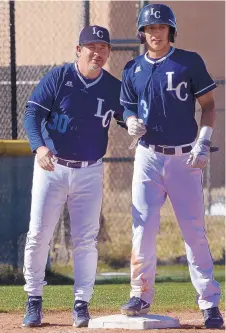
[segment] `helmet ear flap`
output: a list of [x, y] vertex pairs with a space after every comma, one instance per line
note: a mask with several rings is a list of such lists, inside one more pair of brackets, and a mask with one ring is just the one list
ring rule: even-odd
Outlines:
[[169, 29], [169, 41], [172, 43], [176, 42], [175, 41], [176, 35], [177, 37], [177, 33], [175, 29], [176, 28], [171, 27]]
[[169, 33], [169, 42], [174, 43], [175, 42], [174, 35], [175, 34]]
[[146, 40], [146, 39], [145, 35], [143, 31], [138, 31], [137, 36], [140, 41], [141, 44], [145, 44]]

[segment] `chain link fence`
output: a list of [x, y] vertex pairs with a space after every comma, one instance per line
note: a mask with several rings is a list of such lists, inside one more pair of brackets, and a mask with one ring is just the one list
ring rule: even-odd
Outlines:
[[[110, 30], [113, 47], [106, 69], [120, 79], [125, 63], [140, 53], [140, 46], [136, 37], [136, 24], [138, 11], [145, 3], [144, 1], [0, 1], [0, 139], [26, 139], [23, 123], [23, 117], [27, 99], [43, 75], [56, 65], [74, 61], [77, 42], [80, 30], [88, 24], [96, 24], [104, 26]], [[100, 224], [99, 247], [100, 260], [110, 263], [116, 262], [127, 263], [130, 257], [131, 239], [131, 185], [134, 151], [128, 150], [130, 139], [125, 131], [112, 122], [110, 129], [109, 146], [105, 160], [104, 194]], [[24, 244], [29, 221], [30, 197], [33, 157], [5, 157], [0, 157], [0, 195], [1, 200], [0, 217], [3, 226], [0, 233], [0, 263], [9, 264], [15, 267], [22, 265]], [[224, 225], [225, 207], [224, 151], [225, 147], [224, 128], [224, 97], [225, 79], [220, 73], [224, 73], [224, 61], [215, 69], [212, 62], [208, 60], [215, 79], [219, 85], [217, 95], [217, 122], [214, 134], [214, 143], [220, 147], [220, 152], [211, 156], [211, 160], [204, 173], [204, 190], [207, 231], [214, 260], [222, 260], [224, 256]], [[161, 226], [157, 246], [158, 257], [160, 261], [177, 261], [185, 255], [183, 243], [170, 202], [168, 200], [161, 211]], [[72, 253], [68, 212], [66, 206], [56, 229], [51, 245], [51, 262], [59, 264], [72, 264]], [[190, 39], [186, 40], [179, 39], [179, 47], [188, 48], [193, 37], [192, 23], [186, 31], [184, 23], [180, 21], [181, 29], [185, 35], [189, 29]], [[194, 22], [205, 21], [205, 15], [201, 14], [196, 18], [197, 7], [201, 4], [193, 4], [189, 9]], [[169, 4], [177, 14], [186, 10], [182, 2], [173, 2]], [[203, 40], [203, 45], [208, 45], [208, 31], [205, 31], [207, 41]], [[204, 59], [210, 54], [203, 48]], [[219, 12], [223, 12], [218, 1]], [[197, 120], [201, 111], [197, 109]]]
[[0, 97], [1, 95], [0, 102], [0, 120], [1, 138], [12, 138], [11, 107], [11, 71], [10, 60], [11, 62], [10, 55], [10, 8], [8, 2], [0, 2], [0, 53]]

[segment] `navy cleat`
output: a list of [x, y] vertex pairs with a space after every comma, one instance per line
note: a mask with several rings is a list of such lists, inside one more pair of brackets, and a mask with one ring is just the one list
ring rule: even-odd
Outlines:
[[73, 320], [73, 326], [78, 327], [76, 328], [84, 327], [88, 327], [88, 325], [90, 318], [88, 310], [88, 303], [84, 301], [80, 300], [76, 300], [74, 303]]
[[41, 325], [42, 313], [42, 297], [40, 296], [30, 296], [28, 297], [28, 301], [26, 304], [26, 311], [25, 313], [23, 322], [22, 327], [34, 327], [39, 326]]
[[135, 297], [130, 298], [130, 300], [125, 304], [121, 307], [121, 314], [128, 315], [126, 316], [131, 316], [143, 314], [147, 314], [149, 312], [150, 308], [150, 304], [139, 298], [134, 296]]
[[224, 323], [223, 318], [220, 312], [218, 307], [214, 307], [208, 309], [202, 310], [204, 318], [204, 323], [206, 328], [218, 328], [222, 327]]

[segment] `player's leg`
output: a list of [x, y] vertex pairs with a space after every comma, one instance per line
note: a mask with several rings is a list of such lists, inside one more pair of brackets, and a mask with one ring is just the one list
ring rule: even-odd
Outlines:
[[213, 262], [205, 232], [204, 209], [204, 204], [202, 182], [202, 172], [200, 169], [196, 169], [186, 164], [187, 158], [187, 154], [180, 156], [169, 157], [169, 161], [166, 165], [165, 177], [165, 181], [168, 192], [170, 198], [184, 238], [191, 280], [198, 294], [198, 304], [201, 310], [218, 307], [221, 293], [219, 283], [213, 278]]
[[139, 145], [136, 150], [132, 188], [132, 208], [133, 230], [131, 262], [131, 286], [130, 301], [121, 307], [121, 313], [129, 315], [144, 313], [148, 312], [154, 296], [154, 286], [156, 266], [156, 236], [159, 230], [160, 216], [160, 209], [164, 203], [166, 198], [166, 193], [164, 190], [164, 185], [162, 179], [162, 172], [164, 163], [164, 159], [157, 155], [151, 150]]
[[74, 325], [77, 327], [87, 326], [89, 321], [88, 304], [92, 296], [96, 273], [98, 255], [96, 246], [97, 244], [97, 237], [99, 230], [99, 223], [102, 200], [103, 186], [103, 163], [99, 163], [80, 169], [73, 169], [71, 175], [70, 191], [68, 198], [68, 206], [71, 222], [71, 232], [73, 248], [74, 268], [74, 293], [75, 299], [73, 316], [74, 318]]
[[26, 314], [24, 321], [23, 326], [38, 326], [41, 322], [41, 303], [42, 301], [43, 287], [46, 283], [44, 280], [46, 263], [50, 246], [49, 245], [55, 227], [59, 219], [60, 214], [67, 197], [67, 184], [68, 174], [66, 168], [56, 164], [53, 172], [46, 171], [41, 168], [35, 159], [32, 192], [32, 198], [30, 220], [29, 230], [27, 236], [25, 248], [24, 263], [24, 277], [26, 282], [24, 289], [28, 294], [29, 299], [28, 301]]

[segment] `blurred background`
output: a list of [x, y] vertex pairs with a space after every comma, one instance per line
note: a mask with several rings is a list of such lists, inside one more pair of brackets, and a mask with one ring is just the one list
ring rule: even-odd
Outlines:
[[[110, 58], [105, 68], [120, 80], [124, 64], [144, 51], [136, 37], [136, 24], [139, 11], [149, 1], [29, 1], [0, 1], [0, 140], [26, 140], [23, 122], [26, 101], [42, 76], [54, 66], [75, 61], [75, 48], [81, 29], [86, 26], [96, 24], [106, 27], [110, 32], [113, 46]], [[225, 259], [225, 150], [225, 1], [161, 1], [171, 7], [177, 18], [178, 32], [175, 47], [198, 52], [203, 58], [212, 77], [219, 87], [215, 90], [215, 96], [217, 115], [216, 128], [213, 135], [213, 144], [219, 146], [220, 151], [211, 155], [211, 159], [204, 173], [204, 193], [207, 236], [215, 263], [224, 263]], [[131, 245], [131, 186], [134, 150], [128, 150], [131, 141], [126, 131], [120, 128], [112, 121], [109, 137], [109, 148], [104, 160], [105, 171], [104, 184], [104, 195], [100, 223], [99, 244], [99, 260], [98, 271], [128, 271]], [[5, 142], [1, 141], [0, 150], [0, 266], [22, 269], [24, 246], [29, 223], [33, 162], [33, 156], [24, 154], [24, 150], [18, 146], [16, 153], [6, 153], [3, 147]], [[168, 200], [161, 211], [161, 226], [157, 241], [158, 264], [186, 264], [184, 245], [171, 205]], [[72, 253], [68, 212], [65, 206], [51, 243], [51, 250], [47, 265], [55, 270], [65, 267], [71, 272]], [[197, 104], [196, 118], [200, 120], [200, 110]]]

